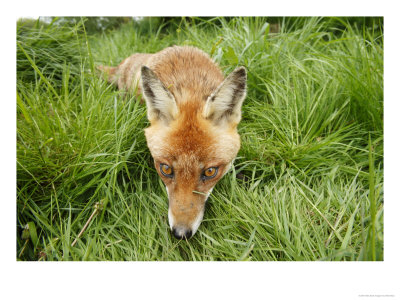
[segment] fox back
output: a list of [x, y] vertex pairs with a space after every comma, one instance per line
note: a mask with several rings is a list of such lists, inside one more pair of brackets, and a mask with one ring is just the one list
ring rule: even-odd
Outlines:
[[246, 69], [240, 66], [225, 78], [220, 69], [207, 54], [196, 48], [175, 46], [167, 48], [155, 54], [135, 54], [125, 60], [117, 67], [99, 67], [107, 76], [109, 81], [117, 84], [120, 89], [132, 91], [137, 87], [138, 93], [142, 94], [147, 106], [147, 116], [151, 125], [145, 129], [145, 135], [156, 169], [166, 186], [169, 202], [168, 218], [171, 229], [175, 237], [182, 239], [191, 237], [197, 230], [203, 218], [206, 201], [214, 186], [228, 170], [240, 147], [240, 138], [237, 132], [237, 126], [241, 118], [241, 107], [246, 94]]

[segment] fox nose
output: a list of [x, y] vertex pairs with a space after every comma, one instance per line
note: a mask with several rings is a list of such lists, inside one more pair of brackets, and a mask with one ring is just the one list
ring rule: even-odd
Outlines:
[[187, 228], [181, 227], [173, 227], [172, 230], [173, 235], [178, 239], [189, 239], [192, 235], [192, 230]]

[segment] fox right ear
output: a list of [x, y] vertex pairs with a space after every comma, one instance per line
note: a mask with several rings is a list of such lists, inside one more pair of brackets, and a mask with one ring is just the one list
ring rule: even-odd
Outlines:
[[145, 99], [147, 107], [147, 114], [148, 118], [151, 123], [161, 120], [168, 124], [177, 116], [178, 109], [176, 103], [174, 96], [170, 92], [163, 84], [154, 72], [149, 68], [145, 66], [142, 66], [141, 71], [141, 83], [142, 93]]
[[227, 77], [208, 98], [204, 107], [203, 113], [203, 117], [213, 122], [215, 125], [228, 124], [235, 127], [240, 121], [241, 117], [241, 110], [242, 104], [246, 96], [246, 82], [247, 76], [245, 67], [238, 67], [231, 73]]

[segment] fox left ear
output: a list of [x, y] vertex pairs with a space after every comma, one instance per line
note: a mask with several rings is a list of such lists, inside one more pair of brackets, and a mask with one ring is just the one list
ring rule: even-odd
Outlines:
[[241, 110], [242, 104], [246, 96], [246, 82], [247, 78], [246, 69], [243, 67], [238, 67], [231, 73], [227, 77], [213, 93], [208, 98], [203, 111], [203, 117], [210, 120], [216, 125], [226, 121], [228, 124], [236, 126], [240, 122], [241, 116]]
[[163, 84], [154, 72], [149, 68], [145, 66], [142, 66], [141, 71], [141, 78], [142, 92], [144, 97], [146, 101], [147, 110], [147, 114], [148, 118], [151, 123], [155, 121], [161, 120], [168, 124], [176, 117], [178, 110], [174, 96], [170, 92]]

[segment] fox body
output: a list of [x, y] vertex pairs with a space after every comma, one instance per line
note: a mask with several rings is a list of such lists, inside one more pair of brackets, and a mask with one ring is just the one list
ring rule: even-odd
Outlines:
[[191, 237], [197, 230], [203, 218], [206, 201], [214, 186], [228, 170], [240, 147], [240, 138], [237, 132], [237, 126], [241, 118], [241, 107], [246, 94], [246, 71], [244, 67], [237, 68], [224, 79], [223, 73], [207, 54], [196, 48], [173, 46], [154, 54], [137, 53], [127, 58], [117, 67], [98, 67], [112, 83], [116, 84], [119, 88], [133, 92], [135, 90], [145, 98], [150, 126], [145, 129], [145, 136], [157, 171], [165, 184], [169, 200], [168, 218], [171, 229], [175, 237], [182, 239]]

